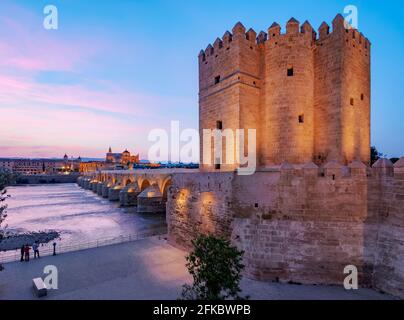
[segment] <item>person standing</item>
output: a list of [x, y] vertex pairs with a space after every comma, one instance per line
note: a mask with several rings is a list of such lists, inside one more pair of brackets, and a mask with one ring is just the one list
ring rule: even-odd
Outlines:
[[53, 242], [53, 254], [55, 257], [56, 253], [56, 242]]
[[25, 247], [26, 246], [22, 245], [20, 250], [21, 256], [21, 257], [20, 261], [23, 262], [24, 261]]
[[30, 256], [30, 248], [28, 244], [24, 246], [26, 247], [24, 249], [25, 257], [25, 261], [27, 261], [28, 263]]
[[39, 258], [40, 258], [39, 251], [39, 244], [36, 240], [32, 246], [32, 248], [34, 252], [34, 259]]

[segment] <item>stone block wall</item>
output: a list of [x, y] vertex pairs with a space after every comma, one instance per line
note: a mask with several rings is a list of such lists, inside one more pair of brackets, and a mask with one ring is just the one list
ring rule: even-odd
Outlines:
[[375, 288], [395, 295], [404, 298], [404, 174], [399, 173], [400, 168], [397, 166], [394, 171], [394, 175], [384, 175], [376, 177], [376, 183], [373, 184], [372, 193], [372, 198], [377, 199], [377, 195], [381, 197], [379, 206], [373, 206], [371, 212], [377, 219], [374, 224], [377, 226], [372, 229], [376, 230], [373, 245], [370, 249], [376, 248], [374, 256], [374, 274], [373, 283]]
[[167, 220], [169, 240], [173, 245], [185, 248], [190, 248], [192, 240], [199, 234], [212, 234], [225, 237], [230, 238], [231, 234], [231, 224], [233, 220], [233, 214], [229, 209], [232, 199], [232, 187], [233, 173], [197, 173], [193, 174], [177, 174], [173, 176], [172, 184], [169, 189], [167, 200]]
[[305, 170], [292, 170], [288, 173], [282, 170], [278, 173], [258, 173], [251, 178], [236, 177], [235, 185], [233, 189], [235, 203], [233, 209], [235, 216], [232, 238], [246, 253], [247, 272], [250, 276], [263, 280], [293, 281], [303, 283], [317, 283], [342, 284], [344, 276], [343, 270], [346, 265], [354, 264], [358, 267], [362, 284], [368, 285], [368, 264], [363, 253], [364, 223], [366, 216], [366, 202], [367, 196], [365, 179], [355, 179], [350, 176], [335, 178], [331, 175], [322, 177], [317, 175], [306, 174]]
[[404, 270], [403, 263], [404, 211], [403, 180], [396, 176], [380, 175], [374, 170], [360, 166], [347, 167], [330, 165], [326, 169], [317, 167], [312, 163], [304, 166], [293, 166], [287, 165], [258, 172], [251, 176], [239, 176], [235, 173], [208, 173], [175, 175], [169, 193], [167, 208], [169, 240], [173, 245], [190, 248], [192, 240], [199, 234], [211, 234], [230, 238], [234, 244], [245, 251], [246, 275], [255, 279], [288, 282], [343, 285], [343, 270], [346, 265], [355, 265], [359, 272], [359, 286], [372, 287], [403, 297], [402, 291]]
[[[218, 120], [222, 123], [222, 129], [257, 129], [257, 156], [260, 168], [279, 165], [285, 161], [293, 163], [302, 163], [313, 161], [319, 164], [334, 160], [346, 165], [356, 159], [369, 164], [370, 128], [370, 42], [357, 30], [344, 28], [344, 18], [338, 14], [332, 22], [332, 29], [324, 22], [319, 29], [319, 37], [307, 21], [300, 26], [299, 22], [293, 18], [288, 21], [285, 32], [281, 32], [281, 28], [276, 22], [268, 29], [268, 33], [261, 31], [258, 36], [252, 28], [247, 31], [241, 23], [237, 23], [231, 32], [226, 32], [222, 39], [218, 39], [199, 54], [199, 114], [201, 137], [203, 129], [216, 129]], [[222, 165], [220, 169], [224, 171], [234, 171], [235, 165]], [[213, 170], [214, 166], [205, 164], [201, 167], [209, 171]], [[205, 154], [201, 151], [201, 161]], [[204, 151], [211, 154], [213, 150]]]

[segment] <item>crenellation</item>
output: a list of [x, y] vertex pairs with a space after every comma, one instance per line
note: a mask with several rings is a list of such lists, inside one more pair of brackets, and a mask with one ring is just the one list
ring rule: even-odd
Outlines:
[[367, 167], [363, 162], [355, 160], [349, 164], [349, 167], [351, 176], [356, 177], [366, 177], [367, 175]]
[[299, 34], [299, 27], [300, 23], [296, 19], [292, 17], [287, 23], [286, 28], [286, 34]]
[[376, 161], [372, 167], [372, 170], [376, 177], [387, 176], [393, 176], [394, 172], [394, 169], [393, 164], [389, 159], [381, 158], [380, 159]]
[[394, 176], [397, 180], [398, 179], [404, 180], [404, 157], [401, 157], [394, 165]]
[[321, 41], [328, 37], [329, 33], [330, 33], [330, 29], [329, 25], [325, 22], [323, 22], [320, 26], [318, 30], [319, 36], [319, 40]]
[[246, 39], [250, 41], [251, 42], [255, 43], [256, 41], [257, 33], [251, 28], [247, 31], [246, 35]]
[[214, 51], [217, 55], [218, 54], [220, 49], [223, 47], [223, 43], [221, 39], [219, 38], [217, 38], [214, 43], [213, 45]]
[[343, 32], [346, 32], [346, 22], [344, 18], [341, 14], [337, 14], [335, 18], [333, 19], [332, 24], [333, 28], [332, 29], [332, 33], [338, 33], [343, 34]]
[[222, 38], [223, 40], [224, 45], [229, 45], [232, 41], [232, 34], [228, 31], [226, 31], [223, 36]]
[[301, 28], [300, 33], [304, 34], [308, 36], [311, 36], [312, 40], [315, 41], [317, 36], [317, 35], [310, 23], [306, 20], [302, 25]]
[[275, 22], [268, 28], [268, 30], [269, 40], [274, 39], [281, 34], [281, 28], [279, 24]]
[[201, 50], [198, 56], [199, 60], [199, 64], [200, 63], [204, 62], [206, 58], [205, 51], [203, 50]]
[[205, 55], [208, 57], [212, 55], [213, 55], [214, 51], [214, 49], [210, 43], [205, 50]]
[[336, 161], [334, 160], [331, 161], [327, 162], [324, 166], [324, 173], [326, 177], [331, 177], [333, 181], [334, 180], [338, 178], [342, 177], [343, 173], [343, 166]]
[[258, 34], [257, 40], [257, 44], [264, 44], [268, 39], [268, 34], [263, 31], [259, 31], [261, 32]]
[[241, 22], [237, 22], [235, 26], [233, 27], [232, 31], [234, 39], [239, 38], [245, 38], [245, 36], [246, 30], [244, 26]]

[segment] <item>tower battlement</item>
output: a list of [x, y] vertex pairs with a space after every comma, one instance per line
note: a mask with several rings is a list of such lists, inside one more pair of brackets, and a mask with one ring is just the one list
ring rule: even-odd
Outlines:
[[[332, 22], [332, 28], [324, 21], [316, 32], [307, 20], [302, 24], [292, 17], [288, 22], [284, 33], [279, 23], [273, 23], [266, 32], [262, 31], [258, 33], [251, 28], [247, 30], [240, 21], [233, 27], [232, 32], [226, 31], [222, 37], [217, 39], [199, 54], [200, 129], [216, 129], [217, 123], [221, 123], [222, 129], [257, 129], [257, 154], [259, 166], [263, 167], [281, 164], [285, 161], [296, 164], [311, 162], [322, 164], [333, 160], [345, 165], [356, 160], [369, 164], [370, 131], [370, 42], [360, 31], [350, 28], [346, 30], [344, 18], [339, 13]], [[233, 170], [235, 166], [222, 166], [220, 170]], [[205, 166], [207, 170], [213, 166]]]
[[240, 21], [233, 27], [232, 32], [226, 31], [222, 38], [216, 38], [213, 44], [209, 44], [205, 50], [200, 50], [199, 59], [206, 64], [208, 58], [217, 58], [218, 55], [223, 52], [221, 49], [229, 50], [229, 48], [232, 44], [233, 37], [235, 34], [238, 38], [245, 39], [255, 45], [263, 44], [268, 41], [278, 39], [292, 34], [294, 35], [301, 34], [299, 35], [310, 36], [316, 45], [321, 45], [324, 40], [334, 37], [336, 34], [341, 35], [345, 35], [347, 40], [351, 43], [356, 43], [358, 48], [366, 49], [365, 52], [370, 49], [371, 43], [361, 32], [354, 28], [346, 29], [344, 23], [344, 17], [339, 13], [334, 19], [332, 23], [332, 28], [325, 22], [321, 23], [317, 33], [307, 19], [302, 25], [296, 19], [292, 18], [286, 24], [286, 33], [281, 33], [281, 26], [275, 22], [268, 28], [267, 32], [261, 31], [257, 34], [251, 27], [246, 33], [246, 29]]

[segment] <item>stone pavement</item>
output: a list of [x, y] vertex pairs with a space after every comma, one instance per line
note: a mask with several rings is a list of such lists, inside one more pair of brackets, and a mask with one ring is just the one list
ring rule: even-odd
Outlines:
[[[167, 244], [165, 240], [156, 237], [133, 242], [52, 256], [26, 262], [17, 262], [6, 264], [6, 269], [0, 273], [0, 300], [11, 299], [36, 299], [32, 292], [32, 279], [43, 275], [43, 268], [47, 265], [55, 265], [58, 269], [59, 280], [58, 289], [49, 291], [48, 296], [40, 299], [159, 299], [165, 300], [178, 298], [183, 284], [192, 281], [185, 267], [185, 257], [186, 253]], [[315, 286], [280, 284], [255, 281], [244, 278], [242, 285], [244, 295], [250, 295], [251, 299], [391, 299], [391, 297], [368, 289], [361, 289], [357, 291], [347, 291], [340, 287]]]

